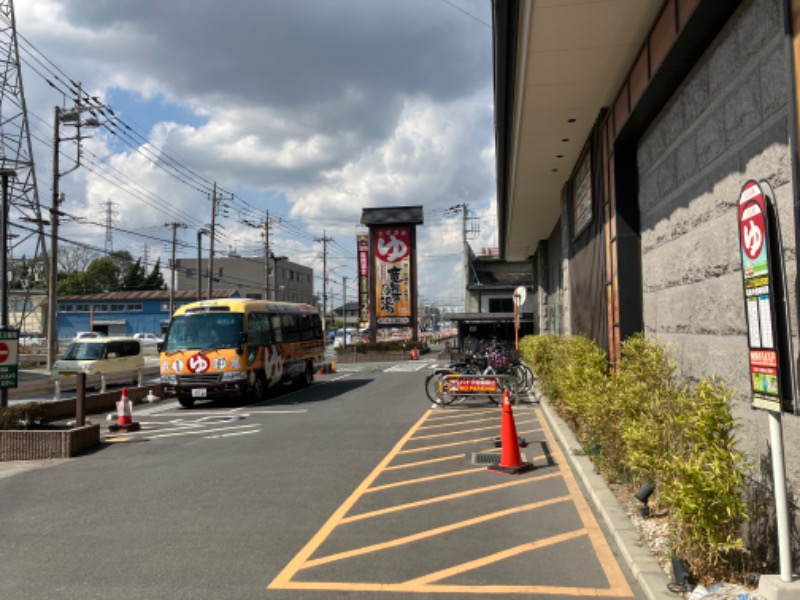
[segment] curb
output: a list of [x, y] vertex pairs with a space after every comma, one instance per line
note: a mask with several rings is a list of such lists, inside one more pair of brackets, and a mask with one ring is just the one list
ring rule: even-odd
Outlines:
[[666, 587], [669, 582], [668, 577], [641, 537], [625, 511], [600, 475], [596, 473], [593, 463], [588, 457], [574, 454], [582, 448], [569, 428], [543, 398], [538, 403], [546, 417], [572, 468], [580, 479], [595, 509], [601, 516], [613, 538], [633, 577], [649, 600], [674, 600], [680, 596], [670, 592]]

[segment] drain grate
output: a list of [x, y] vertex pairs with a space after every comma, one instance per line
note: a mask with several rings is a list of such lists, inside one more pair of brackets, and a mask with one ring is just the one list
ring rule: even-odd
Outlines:
[[[471, 462], [475, 465], [491, 465], [499, 463], [501, 458], [501, 452], [478, 452], [471, 454]], [[523, 463], [528, 461], [525, 454], [521, 452], [521, 460]]]

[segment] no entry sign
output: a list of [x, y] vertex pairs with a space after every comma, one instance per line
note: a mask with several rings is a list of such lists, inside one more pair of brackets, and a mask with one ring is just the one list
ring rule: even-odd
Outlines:
[[18, 347], [19, 331], [14, 329], [0, 329], [0, 388], [16, 388], [18, 381]]

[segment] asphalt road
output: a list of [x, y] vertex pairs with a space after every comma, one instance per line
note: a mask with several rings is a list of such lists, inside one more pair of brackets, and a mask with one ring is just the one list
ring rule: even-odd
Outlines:
[[176, 600], [370, 598], [563, 598], [597, 595], [613, 598], [643, 597], [583, 497], [536, 406], [517, 408], [517, 431], [535, 442], [524, 450], [537, 469], [519, 476], [492, 473], [470, 460], [471, 454], [491, 447], [490, 440], [500, 433], [501, 410], [478, 401], [452, 410], [431, 410], [424, 398], [423, 380], [433, 362], [343, 366], [340, 372], [322, 376], [308, 390], [285, 389], [269, 400], [255, 405], [207, 402], [186, 410], [168, 399], [133, 412], [143, 431], [130, 435], [104, 434], [103, 444], [91, 453], [69, 460], [0, 464], [0, 526], [3, 554], [0, 564], [0, 598], [7, 600], [124, 598]]

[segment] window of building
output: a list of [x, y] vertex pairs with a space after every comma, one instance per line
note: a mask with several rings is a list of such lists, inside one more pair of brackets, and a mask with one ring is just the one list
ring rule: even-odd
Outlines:
[[110, 312], [125, 312], [126, 308], [126, 304], [110, 304], [109, 307]]
[[142, 312], [143, 310], [143, 304], [139, 303], [133, 303], [127, 305], [127, 311], [130, 312]]
[[489, 313], [506, 313], [513, 312], [514, 310], [513, 298], [489, 298]]

